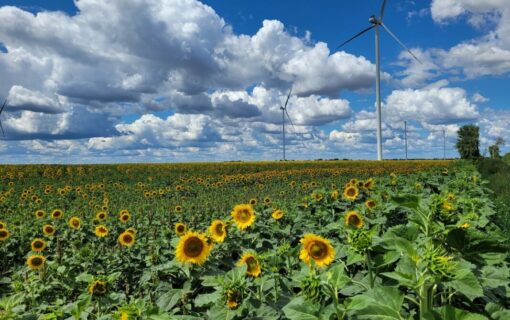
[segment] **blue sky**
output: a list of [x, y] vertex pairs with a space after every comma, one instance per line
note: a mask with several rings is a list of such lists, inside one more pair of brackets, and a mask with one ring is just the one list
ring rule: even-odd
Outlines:
[[[0, 1], [0, 72], [5, 75], [0, 87], [0, 98], [9, 100], [1, 119], [7, 135], [0, 142], [0, 155], [3, 163], [60, 162], [150, 162], [245, 160], [269, 160], [281, 158], [281, 116], [279, 105], [292, 85], [294, 90], [288, 109], [296, 127], [287, 126], [287, 158], [293, 159], [336, 158], [375, 159], [374, 68], [374, 32], [369, 32], [335, 52], [337, 45], [369, 25], [368, 16], [379, 13], [380, 1], [238, 1], [114, 0], [107, 3], [98, 0], [62, 1], [18, 1]], [[409, 156], [416, 158], [443, 157], [442, 129], [446, 131], [448, 157], [457, 157], [454, 146], [458, 127], [467, 123], [477, 123], [481, 129], [482, 152], [500, 136], [510, 141], [510, 109], [507, 90], [510, 69], [510, 4], [504, 0], [388, 1], [384, 22], [425, 63], [417, 64], [387, 33], [382, 32], [381, 45], [384, 152], [384, 158], [403, 158], [403, 122], [407, 120], [409, 129]]]

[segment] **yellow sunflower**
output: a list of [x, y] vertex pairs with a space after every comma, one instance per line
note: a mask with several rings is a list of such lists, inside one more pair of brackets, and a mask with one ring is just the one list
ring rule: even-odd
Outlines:
[[339, 191], [338, 190], [334, 190], [331, 194], [331, 198], [332, 200], [336, 200], [337, 199], [339, 195]]
[[264, 204], [270, 204], [272, 202], [271, 199], [272, 198], [266, 197], [263, 199]]
[[31, 249], [36, 252], [42, 252], [46, 247], [46, 243], [43, 239], [37, 238], [35, 238], [31, 243]]
[[344, 189], [344, 196], [347, 200], [352, 201], [356, 200], [357, 196], [359, 195], [359, 191], [357, 187], [353, 186], [348, 186], [348, 187]]
[[28, 257], [26, 262], [29, 268], [33, 270], [35, 270], [40, 269], [44, 267], [45, 259], [45, 257], [41, 255], [33, 255], [29, 257]]
[[373, 178], [370, 178], [366, 180], [363, 185], [363, 188], [367, 190], [372, 190], [374, 188], [375, 182]]
[[53, 236], [56, 230], [54, 226], [49, 224], [47, 224], [43, 226], [43, 233], [47, 236]]
[[371, 199], [369, 199], [365, 201], [365, 205], [368, 209], [372, 209], [375, 208], [376, 204], [375, 200]]
[[0, 231], [2, 229], [6, 229], [7, 228], [7, 224], [5, 222], [1, 221], [0, 222]]
[[123, 246], [131, 247], [134, 244], [135, 240], [135, 235], [128, 231], [124, 231], [124, 232], [120, 234], [118, 238], [118, 242]]
[[236, 309], [238, 306], [242, 301], [242, 293], [239, 291], [230, 289], [226, 291], [226, 304], [229, 309]]
[[279, 220], [283, 218], [284, 214], [285, 213], [281, 210], [280, 209], [273, 211], [272, 216], [272, 218], [275, 220]]
[[253, 277], [258, 277], [261, 273], [261, 268], [260, 264], [256, 255], [252, 253], [244, 253], [236, 265], [240, 267], [246, 264], [247, 266], [247, 274]]
[[313, 234], [305, 234], [303, 238], [299, 241], [304, 245], [300, 253], [300, 259], [304, 262], [310, 265], [310, 259], [313, 259], [316, 265], [320, 267], [329, 265], [334, 259], [335, 255], [335, 251], [330, 242], [330, 241], [320, 236]]
[[175, 212], [180, 213], [184, 210], [183, 209], [182, 206], [178, 205], [176, 206], [175, 207]]
[[107, 289], [107, 284], [105, 281], [99, 280], [95, 280], [89, 285], [88, 290], [89, 294], [92, 295], [102, 295], [106, 293]]
[[36, 218], [39, 219], [44, 218], [45, 214], [46, 213], [42, 210], [37, 210], [35, 213]]
[[239, 204], [241, 205], [236, 205], [231, 213], [232, 217], [233, 217], [234, 221], [239, 229], [243, 230], [247, 228], [252, 225], [255, 219], [255, 214], [253, 209], [251, 205], [247, 204]]
[[56, 209], [52, 211], [51, 216], [52, 219], [60, 219], [62, 218], [64, 213], [63, 212], [61, 209]]
[[197, 232], [188, 231], [185, 235], [180, 238], [176, 250], [176, 256], [177, 260], [183, 263], [189, 263], [201, 265], [206, 261], [210, 253], [212, 247], [213, 246], [209, 244], [205, 235]]
[[256, 205], [257, 201], [255, 198], [251, 198], [253, 199], [250, 199], [249, 204], [253, 206]]
[[8, 239], [10, 236], [10, 232], [5, 228], [1, 229], [0, 230], [0, 241], [4, 241]]
[[69, 227], [75, 230], [80, 230], [81, 226], [81, 221], [79, 217], [73, 216], [75, 217], [71, 217], [68, 222]]
[[226, 223], [220, 220], [214, 220], [209, 227], [209, 232], [213, 240], [219, 242], [224, 242], [224, 240], [227, 234], [226, 229]]
[[345, 225], [349, 225], [358, 228], [358, 229], [364, 226], [364, 220], [362, 216], [356, 211], [348, 211], [345, 215], [344, 222], [345, 220]]
[[107, 217], [107, 213], [104, 211], [100, 211], [98, 212], [97, 212], [95, 217], [96, 217], [97, 220], [105, 220]]
[[122, 209], [119, 213], [119, 217], [120, 217], [125, 214], [129, 214], [129, 211], [125, 209]]
[[108, 230], [106, 226], [104, 225], [97, 225], [95, 229], [95, 235], [98, 237], [104, 237], [108, 235]]
[[182, 236], [186, 233], [187, 229], [186, 225], [183, 223], [176, 223], [174, 227], [175, 229], [175, 231], [178, 236]]
[[126, 232], [128, 232], [134, 235], [136, 235], [136, 229], [135, 229], [131, 227], [131, 228], [126, 229]]
[[121, 215], [119, 218], [120, 221], [124, 223], [128, 222], [131, 218], [131, 215], [128, 213], [124, 213], [126, 214]]

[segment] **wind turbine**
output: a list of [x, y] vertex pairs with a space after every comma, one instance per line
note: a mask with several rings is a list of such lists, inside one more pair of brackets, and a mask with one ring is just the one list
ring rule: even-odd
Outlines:
[[283, 145], [283, 158], [284, 162], [286, 160], [285, 151], [285, 116], [286, 114], [289, 119], [289, 120], [293, 127], [294, 126], [290, 117], [287, 111], [287, 107], [292, 91], [292, 87], [291, 87], [287, 96], [287, 98], [285, 104], [280, 106], [280, 110], [282, 110], [282, 125]]
[[379, 19], [374, 14], [368, 20], [371, 26], [361, 31], [341, 44], [336, 48], [337, 50], [351, 41], [372, 29], [375, 29], [375, 42], [376, 64], [376, 102], [377, 124], [377, 156], [378, 160], [382, 160], [382, 136], [381, 113], [381, 104], [380, 81], [380, 57], [379, 34], [379, 28], [381, 27], [388, 32], [390, 36], [396, 40], [398, 44], [404, 48], [410, 55], [420, 63], [422, 62], [413, 54], [411, 50], [404, 45], [400, 40], [383, 22], [384, 13], [387, 0], [384, 0], [381, 7]]
[[0, 128], [2, 132], [3, 137], [5, 137], [5, 133], [1, 122], [1, 116], [4, 109], [6, 105], [7, 99], [5, 99], [3, 104], [0, 110]]

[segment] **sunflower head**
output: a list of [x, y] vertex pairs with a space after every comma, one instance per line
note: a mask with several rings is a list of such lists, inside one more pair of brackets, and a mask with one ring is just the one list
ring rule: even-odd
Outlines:
[[258, 277], [261, 273], [261, 266], [258, 259], [256, 255], [252, 253], [244, 253], [240, 259], [237, 263], [237, 266], [240, 266], [247, 265], [247, 274], [250, 276], [254, 277]]
[[275, 220], [279, 220], [283, 218], [284, 214], [285, 213], [281, 210], [280, 209], [273, 211], [272, 216], [272, 218]]
[[253, 198], [251, 200], [250, 198], [249, 204], [253, 206], [256, 205], [257, 201], [257, 199]]
[[339, 191], [338, 190], [334, 190], [331, 194], [331, 198], [332, 200], [336, 200], [337, 199], [339, 195]]
[[237, 308], [242, 301], [242, 293], [240, 290], [232, 289], [227, 289], [225, 293], [225, 302], [227, 307], [232, 310]]
[[45, 214], [46, 213], [42, 210], [38, 210], [35, 212], [35, 216], [37, 219], [41, 219], [44, 218]]
[[263, 200], [266, 205], [271, 203], [272, 202], [271, 198], [267, 197], [266, 196]]
[[375, 182], [373, 178], [370, 178], [366, 180], [363, 185], [363, 188], [367, 190], [372, 190], [374, 188], [375, 184]]
[[10, 237], [10, 233], [6, 228], [2, 228], [1, 230], [0, 228], [0, 241], [4, 241], [8, 239]]
[[354, 211], [348, 211], [345, 215], [344, 219], [345, 225], [351, 226], [360, 229], [358, 228], [362, 228], [364, 225], [364, 220], [362, 216], [356, 211], [352, 210]]
[[356, 200], [359, 194], [359, 191], [357, 187], [353, 185], [349, 186], [344, 189], [344, 196], [347, 200], [352, 201]]
[[376, 203], [375, 200], [371, 199], [369, 199], [365, 201], [365, 205], [368, 209], [372, 209], [376, 207]]
[[135, 229], [131, 227], [131, 228], [126, 229], [126, 232], [128, 232], [134, 235], [136, 235], [136, 229]]
[[175, 229], [175, 231], [178, 236], [182, 236], [186, 233], [187, 229], [186, 225], [183, 223], [176, 223], [174, 227]]
[[101, 221], [106, 219], [107, 217], [107, 213], [104, 211], [100, 211], [98, 212], [97, 212], [95, 217], [96, 219]]
[[6, 229], [7, 228], [7, 224], [5, 222], [1, 221], [0, 222], [0, 231], [2, 229]]
[[125, 231], [119, 235], [118, 240], [119, 244], [123, 246], [131, 247], [134, 244], [135, 240], [135, 235], [128, 231]]
[[29, 257], [28, 257], [26, 262], [28, 266], [31, 270], [35, 270], [43, 268], [45, 263], [45, 257], [41, 255], [33, 255]]
[[125, 209], [122, 209], [121, 211], [120, 209], [119, 216], [120, 217], [125, 214], [129, 214], [129, 211]]
[[98, 237], [106, 237], [108, 234], [108, 230], [106, 226], [104, 225], [97, 225], [95, 229], [95, 235]]
[[209, 244], [205, 235], [197, 232], [188, 231], [185, 235], [180, 238], [176, 250], [176, 256], [177, 260], [183, 263], [189, 263], [201, 265], [206, 261], [208, 257], [212, 247], [213, 246]]
[[131, 215], [129, 213], [126, 213], [122, 214], [119, 218], [119, 219], [122, 223], [126, 223], [127, 222], [131, 219]]
[[63, 211], [60, 209], [56, 209], [52, 211], [51, 216], [52, 219], [61, 219], [63, 216]]
[[237, 226], [240, 230], [243, 230], [247, 228], [252, 225], [255, 219], [255, 214], [253, 209], [251, 205], [247, 204], [239, 204], [241, 205], [236, 205], [231, 213], [232, 216]]
[[174, 209], [175, 211], [175, 212], [179, 213], [183, 212], [183, 207], [179, 205], [177, 205], [177, 207], [176, 205]]
[[220, 242], [224, 242], [226, 235], [227, 235], [226, 230], [226, 223], [221, 220], [214, 220], [209, 227], [209, 231], [211, 238], [215, 241]]
[[313, 234], [306, 234], [300, 241], [303, 245], [302, 249], [300, 253], [300, 259], [304, 262], [308, 264], [313, 260], [317, 266], [322, 267], [331, 264], [334, 259], [335, 255], [335, 251], [330, 242], [330, 241], [320, 236]]
[[50, 224], [47, 224], [43, 226], [43, 233], [47, 236], [52, 236], [54, 235], [56, 230], [54, 226]]
[[81, 219], [78, 217], [75, 216], [71, 218], [70, 219], [68, 222], [70, 228], [75, 230], [79, 230], [81, 227]]
[[35, 238], [31, 243], [31, 249], [36, 252], [42, 252], [46, 247], [46, 243], [43, 239], [37, 238]]
[[105, 294], [107, 290], [107, 285], [106, 281], [100, 280], [96, 280], [89, 284], [88, 291], [90, 295], [95, 295], [97, 296]]

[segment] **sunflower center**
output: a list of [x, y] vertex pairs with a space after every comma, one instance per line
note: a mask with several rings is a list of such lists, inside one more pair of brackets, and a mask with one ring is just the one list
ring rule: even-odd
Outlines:
[[7, 236], [7, 232], [4, 230], [0, 230], [0, 238], [3, 238]]
[[34, 248], [39, 249], [43, 247], [44, 245], [42, 241], [35, 241], [34, 244]]
[[202, 252], [204, 248], [204, 245], [202, 240], [196, 237], [192, 237], [187, 240], [186, 241], [184, 245], [184, 251], [186, 255], [186, 256], [194, 258], [195, 257], [199, 256]]
[[32, 259], [31, 262], [33, 266], [38, 266], [42, 265], [43, 261], [43, 259], [39, 257], [36, 257]]
[[246, 210], [244, 210], [240, 212], [239, 216], [239, 220], [243, 222], [245, 222], [249, 221], [250, 215], [250, 213]]
[[324, 244], [318, 242], [314, 242], [310, 247], [310, 252], [311, 256], [315, 259], [320, 259], [324, 257], [326, 253], [327, 249]]
[[251, 272], [253, 272], [256, 268], [257, 267], [257, 263], [254, 257], [249, 257], [246, 259], [246, 263], [248, 267], [248, 271]]
[[126, 243], [130, 243], [133, 242], [133, 238], [131, 234], [127, 233], [129, 234], [125, 234], [123, 237], [123, 241]]
[[50, 227], [48, 227], [44, 230], [48, 233], [52, 233], [53, 231], [54, 230]]
[[72, 224], [74, 227], [78, 227], [80, 223], [78, 220], [74, 220], [73, 219]]
[[347, 194], [350, 198], [351, 197], [355, 196], [355, 190], [354, 188], [350, 188], [347, 190]]
[[177, 231], [180, 233], [184, 232], [184, 226], [180, 225], [178, 226], [177, 227]]
[[223, 227], [224, 226], [220, 223], [218, 223], [215, 228], [215, 232], [220, 236], [222, 236], [224, 232]]
[[351, 224], [357, 226], [359, 225], [361, 221], [360, 218], [356, 215], [351, 215], [348, 220], [350, 225]]

